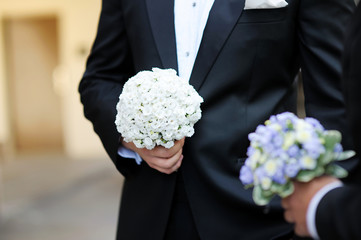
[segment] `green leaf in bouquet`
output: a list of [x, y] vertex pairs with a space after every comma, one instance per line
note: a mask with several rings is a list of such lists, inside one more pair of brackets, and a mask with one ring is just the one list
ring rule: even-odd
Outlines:
[[320, 164], [323, 166], [328, 164], [334, 160], [334, 152], [329, 150], [330, 149], [326, 149], [326, 152], [321, 155], [319, 159]]
[[308, 182], [314, 178], [316, 177], [316, 175], [314, 171], [311, 171], [303, 170], [301, 171], [300, 171], [296, 177], [297, 180], [301, 182]]
[[333, 176], [337, 178], [343, 178], [347, 176], [348, 174], [348, 173], [345, 169], [338, 165], [334, 164], [327, 165], [325, 173], [328, 175]]
[[325, 145], [326, 149], [331, 150], [333, 151], [334, 147], [336, 144], [341, 142], [341, 133], [339, 131], [335, 130], [328, 130], [330, 131], [326, 131], [324, 137], [325, 141]]
[[324, 166], [326, 165], [317, 165], [317, 167], [313, 170], [315, 175], [315, 177], [317, 177], [323, 175], [324, 175], [325, 171], [325, 167]]
[[293, 124], [291, 120], [287, 120], [287, 125], [286, 125], [288, 130], [294, 130], [294, 128]]
[[284, 185], [274, 183], [271, 185], [270, 192], [275, 193], [279, 193], [283, 192], [285, 187], [284, 186]]
[[293, 193], [294, 189], [294, 184], [290, 181], [288, 182], [284, 185], [283, 186], [283, 190], [279, 192], [280, 197], [284, 198], [287, 197]]
[[273, 196], [269, 191], [266, 191], [262, 190], [261, 186], [258, 185], [254, 187], [253, 192], [253, 199], [256, 204], [262, 206], [264, 206], [268, 204]]
[[351, 150], [347, 150], [349, 151], [345, 151], [341, 153], [339, 153], [335, 159], [336, 161], [340, 161], [348, 159], [354, 156], [355, 154], [355, 152]]

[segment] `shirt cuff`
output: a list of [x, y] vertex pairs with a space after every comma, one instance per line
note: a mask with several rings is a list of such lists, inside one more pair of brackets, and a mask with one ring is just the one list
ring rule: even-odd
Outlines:
[[337, 182], [333, 182], [326, 185], [322, 188], [315, 194], [311, 200], [307, 210], [306, 219], [307, 227], [309, 232], [314, 239], [316, 240], [320, 239], [316, 228], [316, 211], [320, 201], [328, 192], [336, 188], [343, 186], [342, 182], [340, 181], [335, 181]]
[[138, 165], [140, 165], [143, 160], [142, 159], [139, 155], [139, 154], [131, 150], [124, 147], [125, 146], [120, 145], [118, 149], [118, 153], [121, 157], [126, 158], [130, 158], [135, 160]]

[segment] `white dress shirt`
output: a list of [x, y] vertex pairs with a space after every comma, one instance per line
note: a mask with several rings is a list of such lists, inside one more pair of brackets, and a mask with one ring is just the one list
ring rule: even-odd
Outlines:
[[174, 0], [174, 15], [175, 29], [177, 52], [178, 68], [178, 72], [179, 76], [185, 79], [189, 80], [193, 67], [198, 51], [209, 14], [211, 8], [215, 0]]
[[[178, 71], [178, 75], [183, 78], [189, 80], [198, 51], [209, 14], [209, 13], [215, 0], [174, 0], [174, 19], [177, 51]], [[140, 156], [135, 152], [120, 146], [117, 153], [124, 158], [132, 158], [136, 160], [137, 164], [141, 164], [142, 160]]]

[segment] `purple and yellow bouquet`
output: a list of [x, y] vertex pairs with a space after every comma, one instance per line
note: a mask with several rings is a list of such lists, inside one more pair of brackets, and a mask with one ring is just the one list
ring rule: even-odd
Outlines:
[[286, 112], [271, 117], [264, 125], [259, 125], [255, 132], [249, 134], [250, 145], [247, 151], [247, 158], [244, 165], [240, 171], [240, 181], [248, 188], [253, 186], [253, 198], [256, 204], [261, 205], [266, 205], [276, 194], [283, 198], [288, 196], [293, 193], [294, 187], [292, 181], [295, 180], [303, 182], [307, 182], [318, 176], [325, 175], [330, 175], [339, 178], [347, 176], [347, 171], [338, 165], [334, 164], [335, 161], [339, 161], [347, 159], [356, 154], [352, 151], [343, 151], [341, 144], [341, 133], [335, 130], [325, 130], [318, 120], [311, 118], [300, 119], [294, 113]]

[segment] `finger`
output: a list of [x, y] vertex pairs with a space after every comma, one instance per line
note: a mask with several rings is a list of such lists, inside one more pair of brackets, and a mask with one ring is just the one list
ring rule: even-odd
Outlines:
[[182, 163], [184, 157], [182, 154], [180, 158], [174, 167], [174, 171], [177, 171], [180, 167]]
[[149, 161], [154, 163], [156, 159], [167, 159], [172, 157], [175, 153], [169, 149], [167, 149], [162, 146], [156, 146], [156, 147], [150, 150], [145, 148], [137, 149], [138, 154], [146, 161], [149, 162]]
[[154, 169], [162, 173], [169, 174], [172, 172], [168, 169], [164, 169], [150, 163], [148, 163], [149, 166]]
[[154, 162], [151, 162], [161, 168], [168, 169], [172, 169], [177, 163], [181, 157], [182, 153], [182, 149], [180, 149], [175, 155], [170, 158], [167, 159], [163, 158], [156, 158]]
[[185, 141], [185, 137], [179, 140], [175, 141], [174, 145], [179, 148], [182, 148], [184, 145]]
[[183, 138], [174, 142], [174, 146], [170, 148], [169, 149], [162, 146], [158, 146], [151, 150], [150, 155], [154, 156], [155, 157], [163, 158], [167, 159], [173, 157], [179, 150], [183, 148], [185, 140], [185, 138]]
[[288, 210], [285, 210], [284, 215], [285, 220], [290, 223], [294, 223], [294, 219], [292, 215], [292, 212]]
[[149, 156], [150, 155], [153, 157], [164, 159], [168, 159], [174, 156], [179, 150], [180, 149], [176, 149], [173, 145], [173, 147], [168, 149], [162, 146], [158, 146], [153, 149], [153, 150], [149, 152]]
[[133, 142], [125, 142], [122, 138], [121, 142], [123, 142], [120, 144], [124, 145], [122, 146], [133, 151], [135, 151], [136, 148], [137, 150], [137, 148]]
[[286, 209], [285, 210], [289, 208], [289, 199], [290, 201], [289, 197], [285, 197], [287, 198], [282, 198], [281, 203], [282, 208]]
[[298, 191], [300, 189], [304, 186], [308, 184], [307, 183], [296, 181], [293, 182], [294, 188], [294, 192]]
[[152, 165], [150, 162], [149, 166], [160, 172], [167, 174], [170, 174], [178, 170], [180, 167], [182, 163], [183, 158], [183, 154], [180, 159], [177, 161], [175, 165], [170, 168], [163, 168], [156, 165]]
[[176, 155], [169, 159], [164, 159], [156, 157], [149, 157], [143, 158], [147, 163], [149, 166], [161, 172], [166, 173], [173, 172], [175, 167], [176, 169], [177, 167], [177, 163], [179, 166], [179, 159], [184, 156], [182, 156], [182, 148]]

